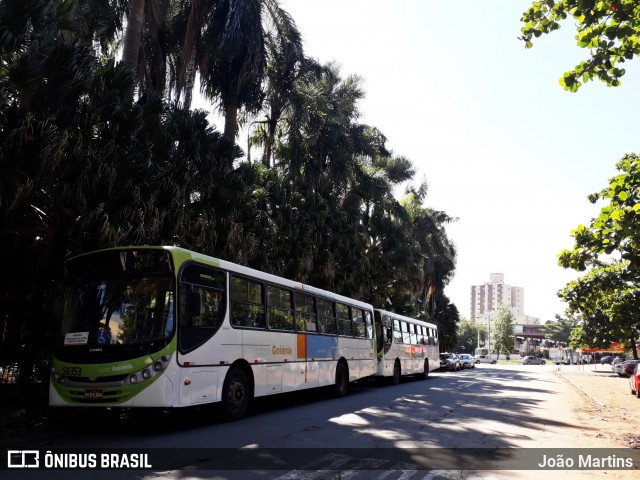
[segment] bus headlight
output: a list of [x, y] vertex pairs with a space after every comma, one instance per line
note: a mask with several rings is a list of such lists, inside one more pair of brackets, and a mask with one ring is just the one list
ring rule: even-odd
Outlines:
[[163, 368], [164, 366], [162, 362], [161, 361], [157, 361], [153, 363], [153, 368], [156, 372], [160, 372]]
[[129, 382], [132, 384], [137, 384], [138, 382], [138, 378], [136, 374], [131, 374], [129, 377]]
[[151, 373], [148, 369], [144, 369], [141, 374], [143, 379], [146, 380], [148, 380], [150, 377], [151, 379]]

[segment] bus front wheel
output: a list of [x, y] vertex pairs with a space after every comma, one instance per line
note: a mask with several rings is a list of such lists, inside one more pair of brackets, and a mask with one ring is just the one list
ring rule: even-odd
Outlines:
[[223, 387], [222, 396], [222, 405], [223, 415], [230, 420], [237, 420], [243, 417], [246, 413], [251, 395], [247, 376], [243, 370], [236, 367], [232, 367], [227, 374]]
[[348, 376], [348, 369], [343, 362], [338, 363], [336, 368], [335, 379], [334, 392], [336, 397], [344, 397], [347, 393], [349, 377]]

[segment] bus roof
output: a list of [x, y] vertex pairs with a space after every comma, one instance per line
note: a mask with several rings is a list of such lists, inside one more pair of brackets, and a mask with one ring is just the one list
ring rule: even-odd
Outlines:
[[294, 281], [258, 270], [206, 255], [182, 247], [172, 246], [135, 246], [117, 247], [98, 250], [79, 255], [73, 258], [78, 258], [95, 253], [107, 251], [136, 250], [155, 250], [162, 249], [189, 259], [244, 275], [249, 276], [290, 288], [294, 290], [324, 297], [334, 301], [348, 304], [365, 309], [373, 310], [373, 306], [365, 302], [344, 296], [299, 282]]
[[380, 309], [374, 309], [382, 314], [384, 314], [396, 319], [410, 322], [428, 326], [429, 327], [438, 329], [436, 328], [438, 327], [434, 324], [423, 320], [405, 316], [392, 312], [387, 311]]

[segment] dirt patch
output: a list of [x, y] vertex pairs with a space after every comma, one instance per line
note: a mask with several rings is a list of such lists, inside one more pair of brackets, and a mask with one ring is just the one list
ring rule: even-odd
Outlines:
[[621, 377], [605, 370], [607, 366], [602, 366], [595, 368], [591, 367], [568, 367], [558, 372], [559, 376], [571, 383], [580, 395], [573, 400], [571, 406], [577, 418], [583, 425], [588, 426], [597, 447], [603, 447], [640, 448], [640, 399], [630, 393], [629, 382], [627, 378]]

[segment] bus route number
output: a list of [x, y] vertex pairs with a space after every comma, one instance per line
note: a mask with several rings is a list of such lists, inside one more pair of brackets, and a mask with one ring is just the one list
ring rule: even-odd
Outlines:
[[65, 376], [81, 376], [82, 371], [81, 367], [76, 367], [62, 366], [62, 371]]

